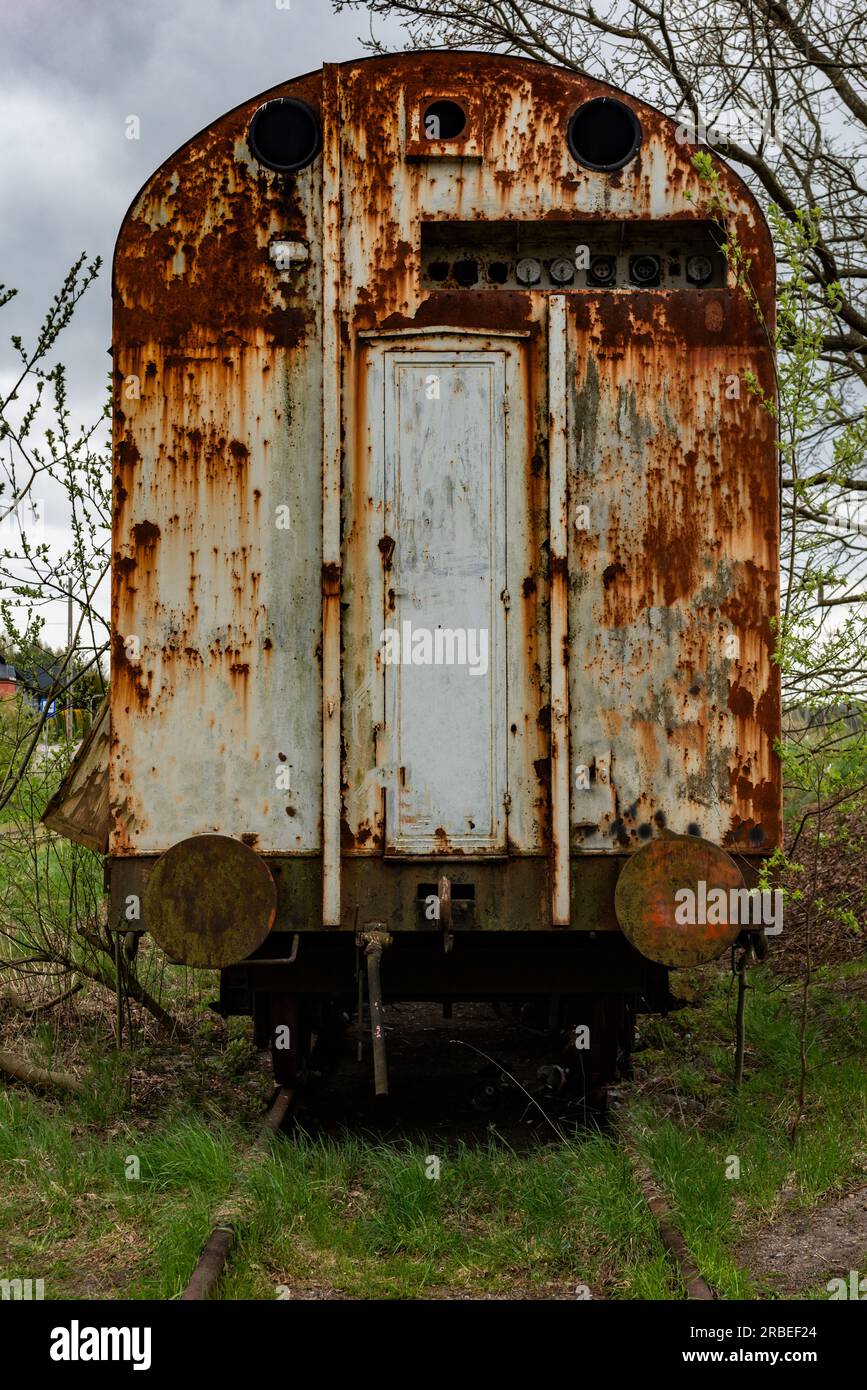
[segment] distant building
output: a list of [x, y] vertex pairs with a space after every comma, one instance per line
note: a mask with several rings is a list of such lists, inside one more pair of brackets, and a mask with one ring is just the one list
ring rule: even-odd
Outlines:
[[[11, 693], [21, 695], [34, 710], [43, 710], [51, 692], [59, 679], [58, 671], [59, 663], [55, 660], [46, 659], [44, 664], [38, 661], [14, 667], [7, 666], [5, 670], [12, 670], [14, 683]], [[1, 663], [0, 672], [4, 669]]]
[[18, 683], [15, 666], [0, 661], [0, 699], [10, 698], [15, 696], [18, 692]]

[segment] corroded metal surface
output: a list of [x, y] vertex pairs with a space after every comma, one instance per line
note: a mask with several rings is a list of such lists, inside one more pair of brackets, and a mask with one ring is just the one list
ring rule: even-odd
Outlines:
[[569, 809], [570, 805], [568, 649], [568, 422], [566, 386], [567, 322], [565, 296], [552, 295], [549, 301], [548, 344], [549, 470], [549, 631], [551, 696], [550, 701], [550, 800], [551, 804], [552, 922], [555, 926], [570, 926]]
[[[155, 855], [186, 835], [217, 830], [275, 855], [326, 856], [320, 921], [346, 923], [333, 838], [339, 816], [342, 861], [382, 856], [390, 839], [385, 807], [400, 791], [378, 642], [391, 614], [399, 544], [385, 492], [383, 405], [372, 386], [388, 342], [407, 352], [503, 352], [508, 374], [505, 648], [490, 655], [507, 677], [505, 853], [546, 859], [552, 853], [552, 640], [565, 602], [566, 634], [556, 675], [567, 675], [572, 922], [581, 857], [628, 853], [667, 827], [761, 855], [779, 841], [778, 688], [770, 623], [777, 610], [777, 469], [770, 421], [744, 385], [747, 370], [772, 389], [770, 349], [736, 288], [576, 289], [566, 292], [566, 557], [551, 546], [562, 519], [549, 516], [548, 312], [551, 289], [435, 289], [422, 275], [422, 223], [574, 223], [577, 244], [582, 224], [692, 226], [706, 219], [691, 147], [675, 140], [676, 124], [626, 95], [644, 129], [638, 157], [612, 176], [578, 166], [566, 147], [565, 126], [578, 105], [611, 89], [582, 75], [498, 55], [435, 53], [355, 61], [284, 84], [225, 115], [170, 158], [139, 194], [121, 230], [115, 265], [115, 480], [111, 795], [113, 856]], [[301, 96], [324, 118], [323, 154], [289, 179], [258, 166], [246, 145], [251, 114], [270, 96]], [[739, 178], [719, 164], [761, 306], [773, 314], [773, 255], [760, 211]], [[426, 150], [418, 116], [431, 92], [463, 101], [469, 124], [458, 149]], [[281, 269], [268, 253], [274, 239], [306, 246], [309, 255]], [[467, 855], [445, 832], [436, 838], [436, 856]]]
[[[257, 100], [220, 119], [168, 160], [141, 191], [125, 219], [116, 250], [114, 277], [115, 437], [111, 800], [111, 854], [156, 854], [187, 835], [214, 831], [250, 837], [258, 849], [314, 852], [321, 842], [321, 670], [322, 355], [319, 343], [321, 167], [318, 162], [289, 182], [260, 168], [246, 147], [246, 127]], [[309, 261], [280, 270], [269, 257], [269, 242], [278, 235], [309, 243]], [[293, 85], [293, 91], [319, 106], [319, 76]]]
[[322, 431], [322, 494], [321, 517], [322, 539], [322, 794], [323, 925], [340, 926], [341, 695], [341, 644], [340, 621], [341, 576], [341, 436], [342, 402], [340, 350], [341, 298], [340, 68], [329, 64], [322, 72], [322, 118], [325, 131], [322, 165], [322, 370], [323, 374]]
[[222, 968], [248, 958], [267, 937], [276, 917], [277, 890], [267, 865], [256, 853], [240, 841], [220, 835], [200, 835], [178, 842], [160, 858], [147, 880], [142, 907], [144, 924], [171, 960], [197, 967]]
[[[780, 779], [772, 743], [779, 730], [779, 692], [770, 621], [777, 610], [777, 481], [770, 419], [753, 401], [743, 380], [747, 368], [772, 392], [771, 366], [760, 330], [735, 291], [695, 291], [683, 297], [638, 293], [608, 306], [572, 297], [575, 329], [572, 406], [573, 453], [570, 482], [574, 509], [587, 508], [570, 535], [570, 665], [574, 758], [605, 770], [586, 793], [573, 796], [573, 844], [586, 850], [636, 845], [666, 826], [748, 852], [766, 850], [779, 840]], [[726, 398], [728, 379], [741, 380], [740, 399]]]
[[[633, 854], [621, 872], [615, 892], [615, 906], [621, 928], [633, 946], [648, 959], [670, 967], [692, 966], [715, 959], [742, 931], [737, 912], [729, 912], [729, 890], [745, 892], [743, 875], [731, 857], [718, 847], [701, 839], [671, 836], [647, 844]], [[750, 921], [749, 912], [741, 920]], [[712, 898], [722, 890], [722, 897]]]
[[[385, 726], [389, 736], [386, 789], [386, 853], [437, 853], [442, 841], [461, 854], [506, 853], [507, 737], [506, 602], [507, 352], [482, 350], [458, 337], [445, 350], [423, 351], [403, 341], [391, 342], [380, 356], [382, 371], [374, 376], [372, 396], [385, 404], [377, 447], [384, 461], [384, 505], [388, 531], [395, 536], [384, 622], [387, 644], [380, 653], [375, 631], [370, 636], [385, 668]], [[520, 454], [512, 454], [511, 467], [520, 467]], [[424, 665], [407, 661], [414, 656], [425, 657]]]
[[83, 741], [60, 786], [50, 800], [41, 818], [42, 822], [52, 830], [103, 855], [108, 847], [109, 825], [109, 779], [108, 770], [111, 722], [109, 702], [106, 698], [95, 716], [91, 729]]

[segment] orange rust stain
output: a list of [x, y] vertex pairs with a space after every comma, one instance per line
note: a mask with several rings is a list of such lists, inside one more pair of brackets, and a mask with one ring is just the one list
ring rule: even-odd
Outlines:
[[730, 687], [728, 698], [728, 708], [739, 717], [745, 719], [751, 718], [754, 711], [754, 700], [752, 692], [745, 685], [735, 684]]
[[123, 635], [115, 631], [112, 640], [112, 701], [117, 703], [118, 707], [129, 709], [133, 703], [147, 707], [152, 693], [145, 680], [143, 672], [130, 659], [127, 653]]
[[149, 521], [144, 521], [135, 524], [132, 529], [136, 544], [144, 548], [152, 548], [160, 538], [161, 532], [159, 526]]

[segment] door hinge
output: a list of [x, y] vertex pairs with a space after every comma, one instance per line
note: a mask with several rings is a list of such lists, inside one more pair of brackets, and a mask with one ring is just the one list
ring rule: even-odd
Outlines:
[[511, 603], [511, 598], [508, 589], [504, 589], [501, 593], [501, 599], [506, 609], [510, 609]]

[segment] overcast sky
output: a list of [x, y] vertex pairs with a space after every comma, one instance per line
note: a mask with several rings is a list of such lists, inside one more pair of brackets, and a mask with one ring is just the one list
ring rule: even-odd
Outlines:
[[[122, 216], [139, 188], [168, 155], [220, 114], [271, 86], [327, 63], [360, 55], [368, 18], [363, 11], [335, 15], [327, 0], [271, 0], [0, 0], [0, 282], [19, 288], [19, 296], [0, 313], [0, 381], [8, 381], [13, 362], [8, 345], [12, 332], [29, 338], [71, 263], [83, 252], [104, 258], [103, 270], [58, 345], [58, 356], [68, 365], [73, 419], [93, 420], [104, 400], [110, 338], [110, 263]], [[63, 519], [61, 498], [46, 496], [46, 539], [62, 536]], [[65, 641], [66, 621], [63, 605], [52, 605], [47, 640], [56, 647]], [[140, 118], [140, 139], [127, 139], [127, 116]], [[401, 46], [401, 29], [376, 31]]]

